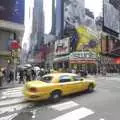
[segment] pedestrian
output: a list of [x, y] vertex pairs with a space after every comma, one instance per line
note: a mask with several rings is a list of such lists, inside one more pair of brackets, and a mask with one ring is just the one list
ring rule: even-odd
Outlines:
[[36, 77], [36, 73], [35, 70], [32, 69], [31, 72], [32, 78], [34, 81]]
[[23, 83], [22, 82], [24, 83], [24, 72], [25, 71], [21, 70], [19, 72], [20, 80], [19, 78], [19, 83]]
[[30, 70], [26, 70], [26, 81], [31, 81], [31, 74]]
[[0, 71], [0, 86], [2, 86], [3, 74], [1, 68]]
[[9, 74], [9, 78], [8, 82], [9, 84], [12, 80], [13, 82], [14, 76], [14, 74], [12, 70], [10, 70]]

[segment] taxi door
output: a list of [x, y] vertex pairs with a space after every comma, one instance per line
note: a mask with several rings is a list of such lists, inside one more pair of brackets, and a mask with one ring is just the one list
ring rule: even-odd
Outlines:
[[81, 78], [78, 76], [73, 76], [72, 78], [74, 82], [74, 84], [76, 87], [76, 91], [74, 92], [80, 92], [86, 90], [88, 85], [87, 86], [87, 82], [83, 79], [85, 78]]
[[62, 75], [61, 77], [60, 75], [59, 81], [61, 90], [63, 91], [63, 95], [72, 94], [70, 93], [75, 93], [76, 91], [76, 87], [75, 83], [72, 78], [71, 76], [67, 75]]

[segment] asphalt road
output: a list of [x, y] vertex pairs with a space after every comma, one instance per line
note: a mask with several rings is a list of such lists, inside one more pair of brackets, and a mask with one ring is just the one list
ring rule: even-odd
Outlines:
[[81, 93], [74, 95], [62, 98], [61, 101], [55, 104], [49, 103], [51, 102], [46, 101], [35, 103], [25, 101], [23, 96], [21, 92], [21, 87], [14, 88], [1, 90], [0, 93], [0, 120], [119, 120], [120, 118], [120, 75], [115, 76], [117, 75], [112, 76], [111, 74], [111, 78], [109, 75], [109, 77], [99, 76], [95, 78], [97, 83], [97, 86], [94, 92], [90, 93]]

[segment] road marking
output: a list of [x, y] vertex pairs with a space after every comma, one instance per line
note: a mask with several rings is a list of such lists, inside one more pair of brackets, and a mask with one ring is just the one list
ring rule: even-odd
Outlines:
[[14, 91], [13, 89], [12, 91], [8, 91], [2, 92], [3, 95], [7, 94], [11, 94], [15, 92], [17, 93], [18, 92], [23, 92], [20, 90], [16, 90]]
[[104, 120], [102, 117], [100, 120]]
[[25, 96], [21, 93], [19, 94], [9, 95], [5, 95], [1, 97], [0, 96], [0, 100], [9, 99], [16, 98], [17, 97], [21, 98], [19, 97], [23, 97]]
[[14, 92], [10, 93], [5, 93], [1, 95], [7, 95], [5, 96], [10, 95], [15, 95], [19, 94], [22, 95], [22, 92], [21, 91], [17, 92], [12, 91]]
[[77, 109], [71, 112], [69, 112], [58, 117], [54, 119], [51, 120], [79, 120], [95, 113], [91, 110], [84, 107]]
[[0, 107], [5, 105], [9, 105], [14, 104], [25, 102], [24, 97], [23, 99], [18, 98], [14, 99], [10, 100], [12, 99], [8, 99], [0, 101]]
[[20, 110], [29, 106], [31, 104], [29, 103], [23, 103], [15, 105], [14, 105], [1, 108], [0, 109], [0, 114], [8, 113]]
[[68, 101], [70, 102], [66, 102], [55, 105], [50, 106], [50, 108], [60, 111], [66, 110], [77, 106], [80, 105], [72, 101]]
[[13, 88], [2, 91], [2, 94], [6, 94], [16, 92], [22, 92], [22, 88], [16, 88], [12, 89]]
[[0, 120], [11, 120], [19, 114], [15, 113], [14, 114], [3, 117], [0, 118]]
[[17, 88], [12, 88], [6, 89], [3, 91], [7, 91], [18, 90], [22, 90], [23, 87], [15, 87]]
[[21, 88], [23, 87], [18, 87], [20, 88], [14, 88], [8, 89], [2, 92], [2, 97], [0, 99], [10, 98], [15, 97], [23, 97], [22, 90]]

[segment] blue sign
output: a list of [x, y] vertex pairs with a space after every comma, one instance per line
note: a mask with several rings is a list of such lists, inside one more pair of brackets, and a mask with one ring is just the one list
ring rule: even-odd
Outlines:
[[3, 20], [4, 20], [17, 23], [22, 24], [24, 24], [24, 16], [25, 4], [25, 0], [0, 0], [0, 19]]

